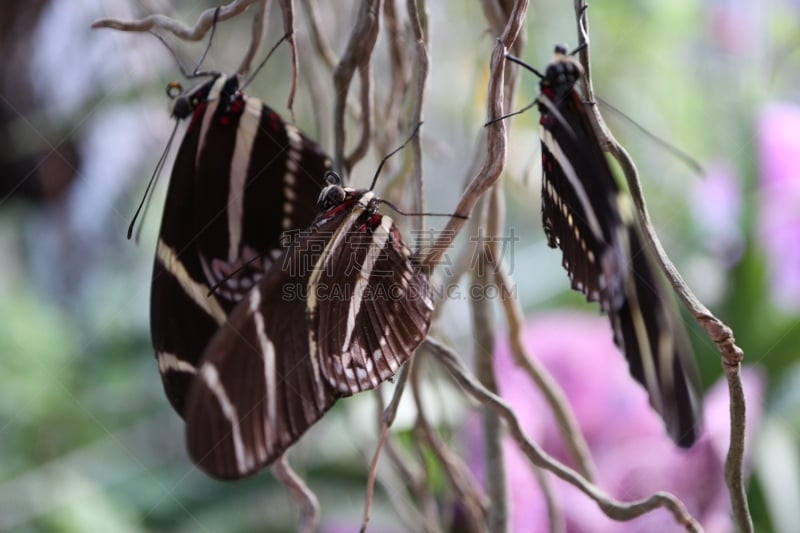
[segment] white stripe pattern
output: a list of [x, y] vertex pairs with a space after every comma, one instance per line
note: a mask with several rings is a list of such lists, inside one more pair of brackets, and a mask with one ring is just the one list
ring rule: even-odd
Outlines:
[[161, 263], [165, 270], [173, 276], [187, 295], [193, 301], [220, 325], [226, 320], [226, 315], [224, 311], [213, 294], [209, 295], [210, 288], [205, 284], [194, 281], [189, 274], [182, 263], [178, 260], [176, 252], [160, 238], [157, 245], [156, 255], [157, 259]]
[[[357, 218], [363, 213], [369, 199], [374, 197], [373, 192], [367, 192], [341, 223], [323, 251], [314, 266], [306, 286], [307, 290], [307, 317], [315, 318], [317, 308], [316, 288], [319, 282], [320, 276], [324, 272], [332, 251], [336, 249], [347, 234]], [[319, 405], [324, 405], [325, 398], [318, 357], [318, 349], [315, 330], [312, 326], [309, 330], [309, 353], [315, 380], [317, 385]], [[367, 196], [367, 202], [361, 201]]]
[[363, 295], [374, 267], [375, 262], [386, 244], [393, 222], [391, 218], [383, 215], [380, 226], [373, 232], [373, 241], [367, 251], [364, 262], [358, 274], [349, 307], [347, 321], [347, 333], [341, 349], [344, 354], [349, 350], [353, 332], [355, 329], [355, 320], [358, 313], [360, 311]]
[[203, 380], [216, 399], [224, 416], [228, 421], [231, 427], [230, 435], [233, 442], [237, 468], [240, 473], [244, 473], [250, 470], [255, 466], [252, 457], [248, 454], [243, 442], [237, 413], [235, 408], [228, 397], [224, 388], [219, 379], [219, 375], [217, 369], [210, 363], [206, 362], [201, 368], [200, 374]]
[[200, 157], [205, 148], [205, 144], [209, 127], [214, 114], [218, 105], [219, 96], [223, 86], [227, 80], [226, 76], [220, 75], [216, 79], [209, 92], [206, 102], [206, 109], [203, 116], [203, 120], [199, 137], [200, 141], [196, 156], [195, 166], [197, 167], [199, 164]]
[[[260, 311], [260, 304], [261, 296], [259, 290], [253, 290], [250, 294], [250, 308], [255, 324], [255, 329], [264, 364], [264, 368], [265, 390], [267, 399], [268, 423], [265, 429], [264, 440], [268, 445], [276, 439], [269, 438], [277, 433], [277, 419], [276, 410], [277, 406], [275, 378], [276, 374], [276, 355], [274, 345], [269, 339], [266, 333], [264, 319]], [[267, 426], [270, 430], [267, 434]], [[271, 453], [271, 449], [266, 452]]]
[[589, 227], [596, 239], [602, 242], [604, 241], [602, 230], [590, 202], [585, 189], [582, 185], [573, 167], [550, 132], [542, 126], [540, 129], [540, 136], [541, 140], [557, 161], [564, 174], [572, 186], [583, 208]]
[[156, 355], [159, 371], [164, 374], [170, 371], [193, 374], [195, 374], [197, 370], [192, 364], [178, 358], [175, 354], [162, 351], [158, 351]]
[[239, 257], [242, 234], [245, 187], [255, 138], [258, 131], [263, 105], [258, 99], [243, 97], [246, 103], [245, 109], [238, 123], [234, 152], [231, 162], [227, 209], [229, 240], [228, 261], [234, 263]]
[[299, 168], [298, 163], [301, 159], [302, 143], [302, 139], [299, 132], [294, 126], [287, 124], [285, 128], [288, 141], [286, 159], [286, 171], [283, 177], [284, 186], [283, 189], [285, 200], [283, 207], [284, 216], [282, 220], [282, 226], [284, 230], [292, 229], [294, 225], [291, 215], [294, 209], [294, 201], [296, 197], [294, 187], [296, 180], [295, 176]]

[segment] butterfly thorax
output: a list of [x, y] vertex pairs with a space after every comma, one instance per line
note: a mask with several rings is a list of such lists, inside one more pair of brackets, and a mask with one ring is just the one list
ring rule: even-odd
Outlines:
[[211, 102], [217, 102], [215, 117], [218, 123], [223, 126], [231, 124], [234, 117], [240, 116], [244, 112], [246, 104], [246, 96], [239, 91], [239, 81], [237, 76], [228, 77], [223, 74], [215, 74], [213, 78], [193, 88], [183, 92], [180, 84], [175, 81], [169, 83], [167, 87], [167, 94], [171, 96], [178, 92], [172, 111], [172, 117], [181, 120], [192, 115], [192, 127], [204, 116], [206, 109]]

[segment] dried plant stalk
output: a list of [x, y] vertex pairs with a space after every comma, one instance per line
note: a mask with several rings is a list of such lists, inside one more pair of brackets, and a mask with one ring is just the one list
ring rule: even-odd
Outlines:
[[[362, 0], [356, 21], [346, 49], [334, 71], [335, 102], [334, 107], [334, 165], [347, 176], [357, 161], [364, 157], [368, 148], [372, 127], [371, 71], [371, 58], [379, 30], [381, 0]], [[359, 72], [361, 112], [361, 131], [359, 140], [351, 153], [345, 156], [345, 113], [347, 106], [347, 96], [356, 68]]]
[[[193, 27], [190, 28], [181, 22], [161, 14], [154, 14], [137, 21], [123, 21], [116, 19], [102, 19], [94, 22], [91, 28], [108, 28], [121, 31], [140, 32], [146, 32], [156, 29], [160, 29], [171, 33], [181, 40], [196, 41], [202, 39], [213, 25], [217, 8], [206, 9], [198, 18]], [[237, 16], [259, 0], [235, 0], [220, 8], [217, 17], [218, 22], [230, 19]]]
[[612, 498], [579, 474], [546, 453], [526, 436], [519, 421], [513, 411], [503, 400], [486, 389], [470, 374], [454, 351], [429, 336], [423, 344], [450, 373], [460, 388], [480, 402], [490, 407], [498, 413], [506, 423], [510, 435], [531, 463], [535, 466], [549, 471], [577, 488], [597, 503], [598, 507], [610, 518], [620, 521], [627, 521], [659, 508], [665, 508], [675, 517], [676, 521], [689, 531], [702, 532], [700, 524], [690, 515], [681, 501], [672, 494], [665, 492], [658, 492], [646, 498], [632, 502], [622, 502]]
[[739, 530], [745, 532], [754, 531], [745, 491], [743, 464], [745, 442], [746, 408], [741, 376], [741, 365], [744, 355], [742, 350], [736, 345], [732, 330], [714, 315], [695, 296], [671, 261], [656, 234], [646, 206], [637, 169], [630, 155], [616, 140], [605, 123], [595, 102], [594, 93], [590, 75], [591, 71], [588, 32], [587, 5], [585, 0], [575, 0], [574, 4], [580, 43], [586, 45], [580, 53], [580, 59], [585, 71], [583, 79], [583, 93], [589, 107], [592, 125], [602, 145], [619, 163], [623, 171], [639, 215], [639, 221], [647, 240], [656, 252], [656, 256], [662, 270], [686, 307], [716, 345], [722, 357], [722, 364], [729, 387], [731, 432], [725, 472], [732, 509]]
[[302, 533], [313, 533], [316, 529], [319, 522], [319, 503], [317, 497], [308, 487], [300, 476], [296, 474], [289, 464], [285, 453], [273, 464], [271, 469], [275, 476], [282, 484], [288, 488], [300, 510], [300, 514], [298, 526], [298, 531]]

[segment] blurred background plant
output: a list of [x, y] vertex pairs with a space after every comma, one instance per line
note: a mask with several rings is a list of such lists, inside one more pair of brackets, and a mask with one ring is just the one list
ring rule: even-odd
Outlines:
[[[153, 249], [159, 221], [164, 176], [138, 245], [124, 239], [126, 228], [170, 130], [169, 105], [162, 88], [180, 73], [170, 53], [153, 36], [88, 29], [93, 20], [104, 17], [132, 19], [157, 11], [190, 23], [212, 2], [38, 1], [9, 3], [0, 22], [0, 413], [0, 528], [23, 531], [160, 530], [293, 531], [297, 513], [287, 492], [267, 473], [231, 485], [212, 481], [193, 468], [184, 451], [182, 424], [164, 398], [149, 341], [148, 302]], [[666, 249], [699, 297], [733, 329], [748, 364], [760, 367], [764, 392], [748, 397], [750, 413], [762, 413], [752, 448], [751, 506], [757, 531], [794, 531], [800, 520], [800, 144], [800, 3], [791, 0], [639, 2], [628, 0], [591, 4], [594, 83], [597, 94], [655, 134], [682, 148], [703, 164], [707, 173], [701, 178], [625, 121], [606, 111], [612, 128], [638, 164], [652, 216]], [[427, 86], [423, 143], [427, 194], [432, 212], [453, 209], [483, 130], [489, 55], [494, 43], [479, 4], [452, 0], [428, 5], [432, 65]], [[566, 333], [579, 339], [594, 326], [577, 314], [553, 314], [565, 308], [597, 312], [569, 288], [558, 253], [547, 248], [539, 223], [538, 114], [534, 112], [513, 119], [505, 181], [509, 230], [521, 240], [505, 251], [524, 310], [545, 320], [556, 317]], [[321, 499], [323, 530], [355, 530], [363, 507], [366, 466], [376, 440], [374, 396], [364, 395], [342, 402], [294, 447], [293, 462]], [[310, 49], [307, 18], [297, 7], [302, 83], [295, 108], [297, 125], [332, 150], [329, 74]], [[531, 1], [525, 60], [543, 66], [556, 42], [575, 41], [574, 16], [569, 2]], [[423, 391], [431, 420], [458, 450], [470, 452], [459, 431], [468, 418], [469, 404], [434, 370]], [[394, 511], [412, 497], [402, 491], [391, 467], [383, 464], [372, 526], [374, 531], [397, 531], [414, 523], [414, 516]], [[221, 23], [205, 67], [225, 71], [235, 70], [251, 33], [249, 16]], [[289, 55], [284, 47], [248, 89], [284, 115], [289, 85]], [[473, 341], [467, 301], [454, 295], [443, 311], [436, 331], [469, 356]], [[355, 3], [318, 3], [322, 30], [338, 53], [349, 35]], [[687, 320], [706, 388], [721, 375], [718, 353], [702, 331]], [[405, 400], [394, 428], [403, 444], [412, 441], [413, 406]], [[175, 43], [176, 52], [188, 66], [201, 54], [203, 44]], [[523, 77], [518, 106], [533, 100], [538, 90], [534, 77]], [[588, 354], [583, 363], [602, 385], [607, 363]], [[273, 6], [265, 43], [273, 43], [282, 33], [277, 6]], [[375, 166], [368, 160], [355, 169], [355, 184], [365, 185]], [[388, 92], [388, 71], [376, 60], [376, 92]], [[454, 506], [442, 495], [441, 512]], [[441, 478], [432, 491], [443, 495]]]

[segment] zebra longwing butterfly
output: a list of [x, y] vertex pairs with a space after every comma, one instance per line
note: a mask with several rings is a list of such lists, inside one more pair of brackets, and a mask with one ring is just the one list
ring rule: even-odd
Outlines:
[[616, 180], [588, 117], [584, 100], [575, 85], [584, 71], [579, 62], [561, 46], [556, 46], [554, 59], [542, 74], [512, 56], [507, 57], [531, 70], [540, 77], [540, 94], [536, 102], [541, 115], [540, 124], [542, 163], [542, 211], [543, 223], [549, 246], [562, 249], [563, 265], [567, 271], [573, 288], [583, 293], [589, 301], [599, 301], [602, 311], [609, 315], [616, 343], [625, 354], [631, 375], [647, 389], [651, 405], [662, 415], [671, 438], [680, 446], [689, 447], [697, 440], [700, 417], [699, 387], [695, 360], [679, 315], [642, 232], [631, 198]]
[[282, 257], [276, 260], [258, 284], [238, 306], [208, 344], [186, 411], [188, 449], [193, 460], [210, 475], [223, 479], [236, 479], [250, 474], [274, 461], [339, 399], [375, 387], [395, 373], [407, 361], [428, 332], [432, 310], [429, 273], [418, 265], [392, 218], [379, 212], [379, 201], [371, 190], [357, 190], [343, 187], [336, 173], [329, 172], [318, 202], [319, 214], [307, 230], [296, 232], [288, 239]]
[[238, 78], [215, 74], [211, 79], [176, 99], [172, 114], [178, 120], [191, 117], [175, 161], [167, 194], [157, 246], [151, 290], [151, 337], [166, 394], [176, 411], [185, 417], [186, 399], [209, 341], [237, 304], [255, 286], [263, 273], [281, 253], [280, 237], [284, 231], [308, 226], [317, 214], [316, 200], [322, 188], [322, 176], [331, 166], [330, 160], [319, 146], [283, 120], [259, 99], [247, 96], [239, 90]]

